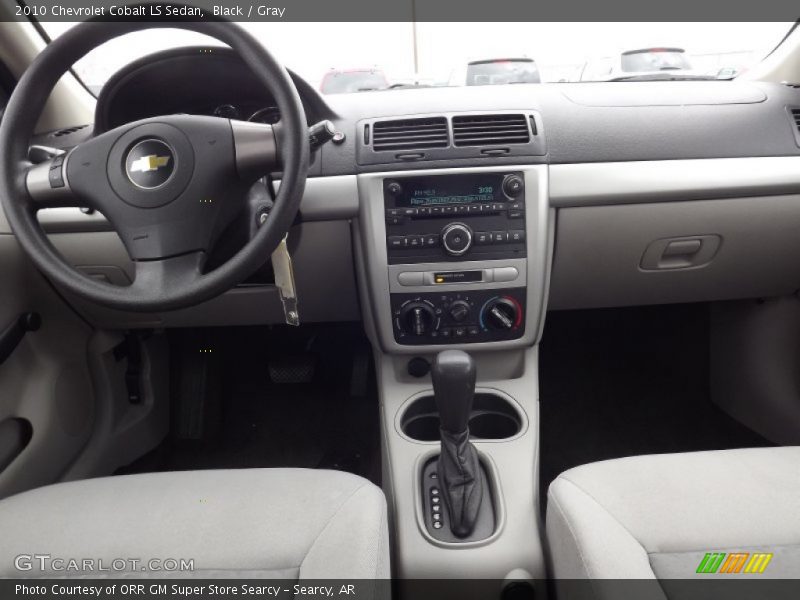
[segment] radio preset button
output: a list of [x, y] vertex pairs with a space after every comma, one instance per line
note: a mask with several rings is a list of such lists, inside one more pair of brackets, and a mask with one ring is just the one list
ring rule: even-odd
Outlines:
[[488, 232], [474, 232], [474, 240], [477, 245], [486, 245], [491, 243], [491, 234]]
[[394, 249], [405, 248], [407, 241], [405, 236], [389, 236], [387, 239], [387, 247]]
[[439, 234], [427, 234], [423, 236], [424, 238], [424, 247], [435, 247], [439, 245]]

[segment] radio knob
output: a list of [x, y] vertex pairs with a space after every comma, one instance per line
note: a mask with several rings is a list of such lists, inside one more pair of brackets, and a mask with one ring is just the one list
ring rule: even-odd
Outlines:
[[450, 305], [448, 312], [452, 320], [459, 323], [464, 321], [470, 313], [470, 306], [465, 300], [457, 300]]
[[396, 181], [391, 181], [393, 182], [388, 183], [387, 188], [386, 188], [389, 193], [394, 196], [398, 196], [402, 193], [403, 189], [400, 183]]
[[511, 198], [515, 198], [519, 196], [523, 189], [524, 185], [522, 178], [516, 175], [508, 175], [504, 180], [502, 185], [504, 193]]
[[403, 307], [400, 314], [400, 322], [401, 326], [405, 332], [417, 336], [422, 336], [426, 335], [435, 329], [436, 321], [436, 316], [432, 307], [428, 304], [424, 302], [411, 302]]
[[442, 246], [449, 255], [458, 256], [465, 254], [471, 246], [473, 237], [471, 228], [465, 224], [461, 223], [450, 223], [443, 228], [441, 235]]

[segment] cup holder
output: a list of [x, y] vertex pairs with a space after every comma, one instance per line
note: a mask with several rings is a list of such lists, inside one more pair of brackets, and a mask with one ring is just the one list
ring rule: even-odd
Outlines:
[[[512, 438], [522, 430], [522, 419], [517, 409], [506, 399], [496, 394], [477, 392], [474, 399], [473, 409], [469, 422], [470, 433], [473, 440], [500, 440]], [[439, 441], [439, 419], [433, 395], [426, 395], [416, 399], [406, 409], [400, 418], [400, 427], [404, 434], [413, 440], [425, 442]]]

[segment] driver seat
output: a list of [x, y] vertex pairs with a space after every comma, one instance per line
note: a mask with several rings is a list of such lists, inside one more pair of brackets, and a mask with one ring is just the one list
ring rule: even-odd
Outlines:
[[[381, 489], [364, 479], [345, 472], [303, 469], [243, 469], [153, 473], [110, 477], [57, 484], [22, 493], [0, 501], [0, 526], [3, 542], [0, 546], [0, 577], [71, 577], [170, 576], [211, 578], [336, 579], [385, 579], [390, 577], [386, 503]], [[139, 559], [138, 565], [101, 572], [83, 571], [68, 568], [69, 559], [101, 561], [109, 569], [115, 559]], [[194, 560], [192, 572], [164, 572], [173, 564], [143, 572], [149, 560]], [[45, 561], [35, 558], [33, 552], [50, 557]]]

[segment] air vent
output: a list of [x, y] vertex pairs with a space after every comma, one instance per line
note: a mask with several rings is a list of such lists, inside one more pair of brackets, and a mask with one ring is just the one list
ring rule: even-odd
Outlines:
[[800, 132], [800, 109], [791, 109], [790, 112], [795, 124], [795, 126], [798, 132]]
[[466, 115], [453, 117], [453, 134], [455, 146], [478, 146], [508, 144], [525, 144], [530, 142], [530, 132], [526, 115], [522, 114], [489, 114], [485, 115]]
[[449, 143], [447, 120], [443, 117], [433, 117], [429, 118], [407, 119], [375, 122], [373, 126], [373, 141], [372, 145], [374, 151], [395, 151], [446, 148]]
[[69, 135], [87, 127], [89, 125], [79, 125], [81, 126], [76, 126], [59, 130], [51, 134], [54, 137], [59, 137]]

